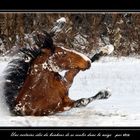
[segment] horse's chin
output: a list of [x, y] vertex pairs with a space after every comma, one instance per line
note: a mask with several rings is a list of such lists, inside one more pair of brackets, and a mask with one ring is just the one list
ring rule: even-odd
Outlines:
[[81, 71], [85, 71], [89, 69], [91, 67], [85, 67], [87, 68], [82, 68]]
[[80, 70], [83, 71], [88, 70], [85, 68], [83, 69]]

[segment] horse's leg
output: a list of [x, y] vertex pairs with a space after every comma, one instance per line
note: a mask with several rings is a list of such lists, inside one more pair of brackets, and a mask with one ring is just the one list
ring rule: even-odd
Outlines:
[[93, 101], [102, 99], [106, 99], [110, 97], [111, 95], [110, 91], [106, 90], [101, 90], [103, 91], [100, 91], [94, 96], [87, 98], [82, 98], [78, 100], [72, 100], [67, 96], [66, 95], [63, 99], [63, 102], [59, 108], [56, 108], [58, 109], [54, 111], [58, 112], [62, 112], [67, 111], [73, 108], [78, 108], [87, 106], [87, 105]]
[[75, 77], [80, 70], [78, 69], [72, 69], [68, 70], [65, 74], [64, 77], [66, 81], [66, 85], [69, 89], [70, 88], [73, 82], [74, 77]]
[[77, 99], [74, 103], [74, 106], [72, 106], [76, 108], [79, 107], [85, 107], [86, 106], [93, 101], [102, 99], [106, 99], [110, 97], [111, 95], [110, 91], [108, 90], [103, 90], [101, 91], [100, 91], [94, 96], [87, 98], [82, 98], [78, 100]]
[[93, 54], [95, 55], [91, 58], [91, 62], [93, 62], [97, 61], [103, 56], [111, 54], [114, 50], [114, 49], [113, 45], [107, 45], [105, 46], [100, 48], [96, 53], [97, 54]]

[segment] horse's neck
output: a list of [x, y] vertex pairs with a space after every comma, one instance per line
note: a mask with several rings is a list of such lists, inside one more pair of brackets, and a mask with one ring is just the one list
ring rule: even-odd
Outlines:
[[80, 70], [78, 69], [72, 69], [68, 70], [65, 74], [64, 78], [65, 78], [67, 82], [67, 87], [71, 87], [71, 86], [73, 82], [74, 78]]
[[32, 64], [41, 64], [45, 62], [47, 59], [48, 61], [48, 58], [52, 55], [51, 51], [47, 48], [41, 50], [41, 55], [40, 55], [34, 60]]

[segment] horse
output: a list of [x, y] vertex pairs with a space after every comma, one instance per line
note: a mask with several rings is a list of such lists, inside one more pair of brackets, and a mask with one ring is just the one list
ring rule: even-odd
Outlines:
[[27, 76], [27, 74], [31, 65], [32, 61], [39, 55], [41, 54], [41, 49], [45, 48], [49, 48], [51, 51], [51, 53], [53, 53], [55, 48], [54, 47], [52, 38], [59, 32], [63, 29], [66, 21], [65, 18], [61, 17], [63, 18], [58, 19], [53, 27], [49, 33], [46, 31], [45, 30], [39, 31], [38, 30], [34, 31], [30, 34], [25, 36], [24, 38], [26, 42], [26, 46], [24, 47], [17, 47], [16, 51], [14, 51], [14, 55], [8, 64], [8, 65], [4, 71], [3, 73], [5, 81], [4, 79], [3, 83], [3, 91], [5, 103], [8, 107], [8, 110], [12, 113], [15, 106], [15, 100]]
[[[67, 111], [73, 108], [78, 108], [86, 106], [93, 101], [101, 99], [105, 99], [109, 98], [111, 94], [110, 91], [106, 90], [99, 91], [96, 95], [88, 98], [82, 98], [77, 100], [73, 100], [69, 98], [69, 90], [72, 85], [75, 76], [81, 71], [85, 71], [91, 67], [91, 63], [97, 60], [102, 56], [106, 54], [110, 54], [113, 50], [111, 46], [102, 47], [91, 59], [81, 53], [74, 50], [66, 49], [66, 48], [54, 45], [52, 38], [54, 34], [59, 28], [54, 28], [50, 34], [46, 33], [38, 32], [34, 36], [35, 44], [32, 40], [31, 47], [21, 48], [16, 57], [9, 63], [7, 68], [5, 72], [6, 74], [5, 78], [4, 91], [5, 99], [10, 111], [12, 115], [31, 116], [45, 116], [55, 114], [55, 113]], [[66, 71], [63, 77], [60, 73], [62, 71]]]
[[[84, 71], [90, 68], [91, 66], [91, 59], [80, 53], [73, 50], [70, 50], [63, 47], [55, 46], [55, 51], [52, 56], [50, 49], [46, 48], [42, 49], [42, 53], [33, 61], [25, 81], [16, 99], [16, 104], [14, 110], [15, 114], [20, 115], [42, 116], [51, 115], [60, 112], [67, 111], [73, 108], [78, 107], [82, 107], [87, 105], [91, 102], [98, 99], [106, 99], [111, 96], [110, 91], [106, 90], [99, 91], [96, 95], [88, 98], [82, 98], [76, 101], [69, 98], [69, 90], [72, 85], [74, 78], [81, 70]], [[63, 77], [60, 73], [60, 72], [65, 70], [66, 71]], [[93, 56], [92, 59], [93, 61]]]

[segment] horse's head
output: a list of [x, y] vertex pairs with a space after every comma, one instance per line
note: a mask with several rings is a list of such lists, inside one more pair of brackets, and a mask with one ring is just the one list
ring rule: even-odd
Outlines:
[[55, 51], [54, 54], [49, 57], [43, 65], [45, 69], [46, 68], [49, 69], [51, 71], [60, 72], [58, 71], [65, 70], [74, 69], [85, 70], [89, 68], [90, 68], [91, 64], [91, 60], [86, 56], [80, 53], [73, 50], [71, 50], [61, 47], [55, 47]]

